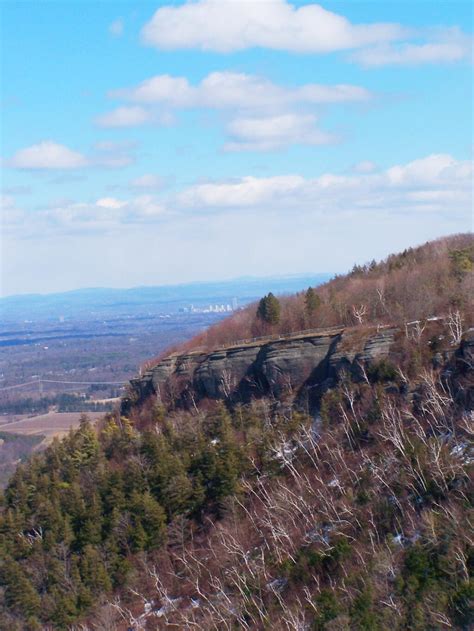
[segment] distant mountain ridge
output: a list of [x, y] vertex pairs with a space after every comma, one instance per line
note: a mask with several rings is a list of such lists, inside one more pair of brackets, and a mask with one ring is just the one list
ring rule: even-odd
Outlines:
[[317, 285], [329, 279], [333, 275], [329, 273], [317, 273], [313, 274], [281, 276], [277, 277], [245, 277], [217, 282], [195, 282], [183, 284], [155, 286], [142, 286], [123, 289], [119, 288], [86, 288], [50, 294], [36, 294], [14, 295], [0, 298], [0, 320], [14, 320], [20, 318], [56, 317], [66, 315], [71, 317], [93, 312], [106, 313], [116, 310], [120, 313], [148, 309], [169, 309], [176, 310], [191, 303], [201, 306], [217, 300], [228, 301], [235, 297], [240, 303], [245, 304], [256, 299], [264, 293], [271, 291], [278, 294], [292, 293], [304, 289], [310, 285]]

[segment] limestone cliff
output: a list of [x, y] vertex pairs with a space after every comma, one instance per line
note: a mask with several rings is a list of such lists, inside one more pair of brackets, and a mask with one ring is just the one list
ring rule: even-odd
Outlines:
[[122, 401], [122, 412], [127, 415], [131, 407], [153, 397], [156, 402], [164, 405], [180, 403], [185, 405], [201, 399], [229, 399], [235, 401], [247, 401], [252, 397], [267, 395], [280, 396], [286, 392], [302, 395], [315, 388], [326, 387], [337, 380], [343, 370], [349, 371], [356, 378], [361, 374], [361, 367], [388, 356], [397, 330], [388, 328], [378, 331], [374, 328], [358, 334], [355, 340], [353, 332], [340, 329], [288, 336], [281, 339], [266, 339], [206, 352], [194, 352], [166, 357], [140, 377], [131, 380], [128, 397]]

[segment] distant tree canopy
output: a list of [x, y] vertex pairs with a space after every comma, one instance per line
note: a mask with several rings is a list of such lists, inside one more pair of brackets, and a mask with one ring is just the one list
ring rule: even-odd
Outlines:
[[466, 248], [451, 250], [449, 254], [453, 273], [458, 280], [462, 280], [465, 276], [474, 270], [474, 246], [466, 247]]
[[305, 308], [307, 315], [311, 315], [317, 310], [321, 303], [321, 299], [311, 286], [309, 287], [305, 293]]
[[281, 308], [279, 300], [276, 298], [272, 292], [262, 298], [259, 303], [257, 310], [257, 317], [262, 321], [268, 324], [275, 325], [280, 322]]

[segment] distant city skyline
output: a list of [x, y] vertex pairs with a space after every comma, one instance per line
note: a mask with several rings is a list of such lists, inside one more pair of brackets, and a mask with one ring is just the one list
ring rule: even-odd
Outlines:
[[321, 3], [281, 0], [231, 0], [75, 2], [3, 2], [0, 8], [2, 44], [1, 128], [2, 206], [0, 294], [47, 293], [86, 287], [129, 287], [230, 279], [239, 277], [347, 271], [351, 266], [443, 235], [472, 230], [472, 7], [470, 2], [355, 2], [332, 0]]

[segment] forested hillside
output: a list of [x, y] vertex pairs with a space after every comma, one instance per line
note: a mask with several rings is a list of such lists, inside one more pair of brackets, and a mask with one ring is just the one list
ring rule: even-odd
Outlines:
[[253, 306], [220, 323], [182, 349], [216, 346], [259, 334], [289, 332], [318, 326], [345, 325], [338, 356], [351, 353], [372, 325], [390, 324], [394, 332], [384, 355], [354, 354], [352, 364], [339, 363], [324, 384], [305, 384], [315, 395], [302, 400], [296, 386], [257, 393], [245, 402], [223, 396], [158, 402], [156, 395], [130, 406], [126, 417], [111, 413], [95, 428], [84, 418], [80, 428], [18, 468], [3, 496], [0, 519], [0, 628], [15, 631], [47, 629], [116, 630], [166, 629], [267, 630], [468, 630], [474, 622], [474, 549], [472, 545], [474, 365], [473, 301], [472, 282], [474, 251], [472, 237], [465, 234], [431, 243], [368, 265], [302, 294]]
[[[390, 256], [380, 262], [372, 261], [362, 265], [355, 264], [350, 273], [336, 277], [332, 280], [310, 291], [280, 298], [280, 311], [276, 320], [267, 321], [258, 317], [258, 305], [251, 305], [230, 318], [226, 319], [184, 345], [179, 349], [211, 348], [237, 340], [241, 340], [275, 333], [289, 333], [314, 327], [324, 327], [338, 325], [351, 326], [367, 323], [385, 324], [392, 323], [398, 324], [437, 315], [444, 315], [454, 308], [460, 308], [468, 314], [467, 306], [473, 291], [474, 243], [472, 235], [463, 234], [440, 239]], [[471, 313], [469, 323], [474, 324], [474, 319]]]

